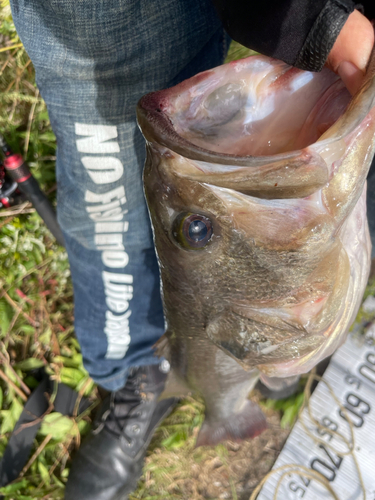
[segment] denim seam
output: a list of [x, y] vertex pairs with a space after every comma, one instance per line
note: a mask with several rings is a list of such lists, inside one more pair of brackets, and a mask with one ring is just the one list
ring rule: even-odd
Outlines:
[[102, 384], [105, 383], [115, 381], [122, 378], [127, 378], [129, 372], [129, 368], [127, 368], [127, 369], [118, 374], [117, 374], [113, 376], [104, 378], [99, 380], [95, 378], [93, 378], [94, 382], [100, 385], [104, 385]]
[[[130, 367], [118, 374], [108, 377], [99, 380], [101, 381], [99, 382], [93, 378], [93, 379], [96, 383], [101, 384], [114, 381], [121, 378], [122, 376], [123, 378], [125, 373], [125, 378], [127, 378], [130, 369], [138, 367], [142, 365], [135, 365]], [[160, 359], [156, 357], [156, 362], [154, 363], [149, 362], [147, 365], [155, 365], [160, 363]]]

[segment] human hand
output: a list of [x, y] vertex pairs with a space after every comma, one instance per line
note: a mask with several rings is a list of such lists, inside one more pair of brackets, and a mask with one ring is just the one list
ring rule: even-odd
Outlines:
[[364, 78], [365, 70], [371, 54], [374, 43], [374, 29], [369, 20], [358, 11], [356, 9], [348, 18], [337, 39], [327, 59], [326, 65], [341, 77], [349, 91], [353, 94], [359, 89]]

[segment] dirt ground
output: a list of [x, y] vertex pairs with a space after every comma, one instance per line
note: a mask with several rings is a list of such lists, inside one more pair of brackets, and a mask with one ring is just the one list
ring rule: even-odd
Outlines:
[[282, 448], [290, 430], [280, 428], [280, 415], [276, 411], [263, 409], [267, 416], [269, 427], [264, 433], [252, 440], [239, 443], [227, 442], [214, 448], [202, 447], [197, 449], [193, 446], [200, 426], [193, 429], [186, 442], [179, 449], [166, 451], [161, 445], [160, 435], [155, 438], [146, 461], [145, 473], [141, 481], [139, 489], [130, 499], [157, 500], [172, 499], [197, 500], [216, 499], [249, 500], [251, 493], [260, 481], [272, 467]]

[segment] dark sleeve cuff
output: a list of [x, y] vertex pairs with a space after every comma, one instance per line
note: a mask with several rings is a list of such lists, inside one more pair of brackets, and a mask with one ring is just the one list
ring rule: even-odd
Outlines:
[[[232, 38], [243, 45], [265, 55], [282, 60], [291, 65], [310, 71], [318, 71], [322, 68], [335, 41], [350, 14], [356, 6], [354, 0], [217, 0], [212, 0], [225, 29]], [[373, 3], [375, 0], [367, 0]]]
[[336, 0], [328, 0], [317, 18], [306, 39], [296, 60], [293, 65], [301, 69], [311, 71], [320, 71], [323, 67], [332, 48], [339, 34], [351, 12], [354, 10], [354, 2], [352, 6]]

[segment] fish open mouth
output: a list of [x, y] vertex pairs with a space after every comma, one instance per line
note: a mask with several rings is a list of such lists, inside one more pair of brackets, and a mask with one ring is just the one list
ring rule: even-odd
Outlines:
[[326, 69], [319, 73], [312, 73], [292, 68], [281, 62], [260, 56], [253, 56], [198, 75], [175, 87], [146, 96], [149, 101], [141, 100], [141, 106], [163, 115], [165, 122], [162, 130], [175, 142], [175, 146], [186, 144], [221, 154], [244, 157], [255, 156], [268, 156], [300, 150], [314, 143], [333, 125], [346, 109], [351, 97], [341, 80], [334, 73]]

